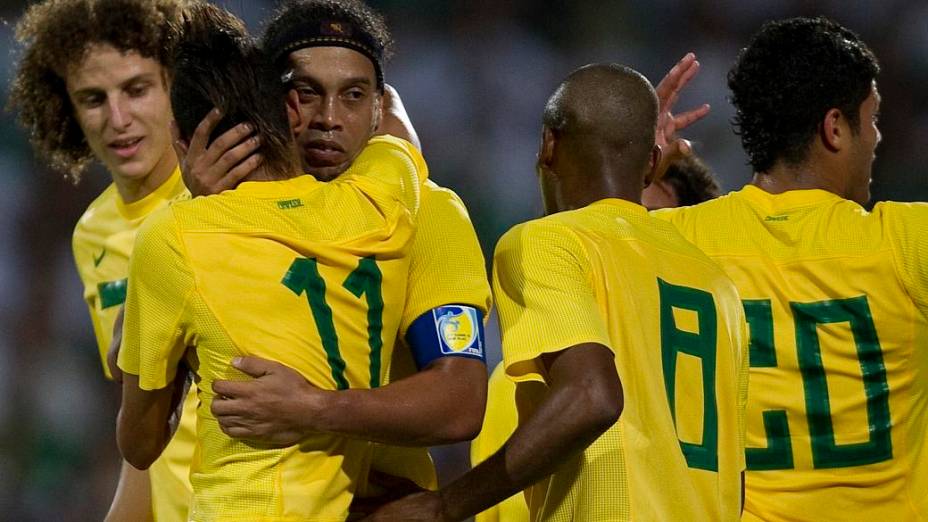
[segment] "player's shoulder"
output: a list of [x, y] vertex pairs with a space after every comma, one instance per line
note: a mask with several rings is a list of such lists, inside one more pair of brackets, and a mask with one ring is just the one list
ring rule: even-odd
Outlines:
[[718, 218], [724, 219], [724, 215], [729, 215], [732, 207], [740, 204], [741, 195], [739, 191], [733, 191], [710, 200], [693, 205], [659, 209], [650, 211], [650, 216], [666, 221], [672, 222], [676, 224], [687, 221]]
[[95, 230], [110, 223], [114, 214], [118, 213], [117, 207], [118, 193], [115, 184], [111, 183], [108, 187], [91, 202], [82, 214], [75, 226], [75, 240], [80, 233], [80, 235], [91, 233]]
[[421, 195], [420, 212], [442, 216], [456, 218], [460, 218], [470, 222], [470, 218], [465, 204], [458, 194], [451, 189], [437, 184], [431, 180], [427, 180], [422, 186]]
[[372, 157], [380, 159], [399, 158], [404, 158], [413, 161], [417, 167], [424, 166], [424, 162], [421, 152], [411, 143], [401, 138], [389, 135], [378, 135], [371, 138], [359, 156], [359, 159], [368, 159]]
[[574, 228], [576, 226], [569, 217], [564, 215], [568, 212], [562, 212], [527, 221], [516, 225], [506, 231], [497, 243], [494, 256], [497, 258], [504, 257], [522, 256], [523, 252], [531, 253], [525, 259], [538, 259], [540, 255], [549, 250], [559, 250], [576, 251], [582, 248], [582, 244]]

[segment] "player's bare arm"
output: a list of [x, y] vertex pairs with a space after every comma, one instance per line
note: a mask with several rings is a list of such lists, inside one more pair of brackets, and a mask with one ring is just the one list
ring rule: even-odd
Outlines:
[[122, 402], [117, 421], [117, 442], [124, 459], [138, 469], [143, 470], [148, 468], [161, 454], [173, 435], [180, 420], [181, 406], [189, 386], [186, 373], [178, 371], [172, 384], [157, 390], [144, 390], [139, 387], [139, 376], [123, 372], [123, 387]]
[[581, 452], [618, 420], [624, 405], [622, 386], [616, 371], [613, 352], [603, 345], [587, 343], [573, 346], [542, 358], [548, 374], [549, 391], [533, 415], [518, 428], [499, 452], [439, 492], [428, 492], [416, 494], [386, 506], [370, 517], [369, 521], [406, 520], [429, 520], [458, 521], [477, 513], [522, 490], [556, 470], [558, 466]]
[[276, 362], [252, 357], [233, 360], [233, 366], [255, 379], [250, 381], [216, 381], [212, 388], [221, 398], [213, 402], [211, 410], [227, 435], [268, 444], [291, 445], [317, 432], [332, 433], [401, 446], [425, 446], [445, 444], [472, 439], [480, 430], [486, 397], [486, 367], [482, 361], [455, 357], [440, 357], [419, 373], [379, 388], [332, 391], [315, 388], [294, 370]]

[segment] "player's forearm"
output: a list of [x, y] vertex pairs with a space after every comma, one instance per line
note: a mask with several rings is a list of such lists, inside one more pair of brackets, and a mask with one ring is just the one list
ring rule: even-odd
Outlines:
[[171, 419], [173, 399], [177, 385], [170, 385], [160, 390], [146, 391], [139, 388], [139, 378], [135, 375], [124, 373], [122, 403], [117, 420], [117, 444], [124, 459], [134, 467], [141, 470], [147, 469], [160, 456], [170, 439], [176, 426]]
[[437, 360], [424, 370], [406, 378], [373, 390], [349, 390], [331, 393], [329, 406], [322, 412], [318, 428], [333, 433], [400, 446], [426, 446], [446, 444], [472, 439], [479, 433], [485, 408], [487, 381], [486, 368], [482, 361], [455, 357], [446, 357]]
[[445, 511], [451, 520], [461, 520], [480, 512], [521, 491], [554, 472], [562, 465], [585, 449], [616, 421], [621, 410], [611, 403], [593, 395], [581, 382], [551, 390], [537, 410], [513, 435], [500, 451], [447, 487], [440, 491]]

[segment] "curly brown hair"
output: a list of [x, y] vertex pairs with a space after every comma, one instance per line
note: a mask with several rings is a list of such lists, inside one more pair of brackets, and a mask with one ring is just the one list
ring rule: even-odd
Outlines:
[[77, 122], [67, 91], [65, 79], [69, 68], [81, 63], [91, 45], [108, 44], [123, 52], [134, 51], [147, 58], [154, 59], [171, 71], [178, 15], [188, 2], [184, 0], [46, 0], [30, 7], [16, 26], [16, 37], [23, 50], [12, 85], [8, 107], [19, 111], [19, 118], [36, 150], [47, 158], [53, 168], [63, 171], [75, 183], [94, 157]]

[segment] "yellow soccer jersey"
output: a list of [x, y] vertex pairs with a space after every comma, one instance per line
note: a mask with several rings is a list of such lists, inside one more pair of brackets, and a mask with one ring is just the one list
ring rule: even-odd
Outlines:
[[493, 287], [501, 322], [504, 361], [508, 375], [517, 381], [519, 416], [527, 418], [544, 394], [526, 398], [521, 383], [546, 380], [540, 356], [582, 343], [599, 343], [612, 349], [626, 404], [619, 421], [580, 455], [526, 493], [533, 521], [735, 521], [740, 514], [740, 474], [744, 468], [742, 419], [747, 383], [746, 336], [743, 311], [734, 285], [715, 264], [684, 239], [669, 225], [649, 216], [643, 207], [620, 199], [606, 199], [577, 210], [559, 213], [515, 227], [500, 240], [495, 254]]
[[[510, 437], [518, 425], [518, 413], [516, 405], [516, 384], [506, 377], [504, 365], [500, 362], [493, 371], [489, 379], [486, 411], [482, 429], [471, 445], [470, 452], [472, 466], [476, 466], [496, 453]], [[528, 508], [523, 493], [519, 493], [475, 516], [475, 522], [528, 522], [529, 518]]]
[[928, 519], [928, 350], [928, 227], [928, 204], [878, 203], [871, 213], [854, 203], [822, 190], [799, 190], [773, 195], [751, 185], [716, 200], [688, 208], [660, 211], [656, 215], [673, 222], [679, 230], [725, 269], [734, 281], [743, 300], [750, 329], [750, 390], [747, 414], [747, 490], [745, 519], [772, 521], [832, 521], [865, 520], [902, 522]]
[[[403, 339], [407, 328], [418, 317], [436, 307], [449, 304], [465, 304], [482, 310], [486, 320], [491, 304], [491, 294], [482, 250], [464, 204], [454, 192], [428, 181], [423, 186], [417, 229], [410, 253], [410, 270], [407, 291], [407, 301], [401, 324], [400, 337], [390, 370], [390, 381], [401, 379], [416, 372], [415, 364]], [[375, 448], [374, 468], [380, 471], [412, 480], [422, 487], [434, 489], [438, 486], [435, 470], [426, 448], [394, 447], [377, 444]]]
[[[73, 237], [73, 251], [79, 274], [84, 285], [84, 298], [88, 305], [106, 379], [112, 379], [105, 361], [111, 341], [116, 317], [125, 299], [130, 257], [137, 232], [143, 221], [154, 212], [165, 207], [172, 201], [188, 199], [189, 195], [182, 181], [179, 170], [175, 170], [167, 181], [143, 199], [127, 204], [122, 201], [115, 186], [111, 185], [89, 206], [76, 226]], [[184, 404], [184, 420], [161, 457], [149, 469], [152, 492], [153, 514], [157, 522], [186, 522], [192, 490], [189, 480], [189, 468], [195, 445], [195, 424], [196, 390], [192, 389]]]
[[286, 448], [261, 447], [225, 436], [210, 411], [213, 380], [243, 377], [229, 365], [234, 356], [251, 355], [275, 360], [295, 369], [322, 389], [373, 388], [382, 383], [401, 319], [409, 269], [408, 250], [413, 234], [421, 181], [427, 173], [422, 158], [410, 144], [392, 137], [373, 138], [350, 169], [336, 180], [325, 184], [307, 175], [277, 182], [245, 182], [233, 191], [176, 204], [150, 218], [141, 229], [132, 257], [120, 368], [138, 376], [141, 389], [158, 390], [172, 383], [181, 358], [195, 371], [199, 392], [197, 453], [190, 472], [195, 494], [190, 517], [197, 521], [344, 521], [353, 494], [370, 461], [369, 442], [321, 434]]

